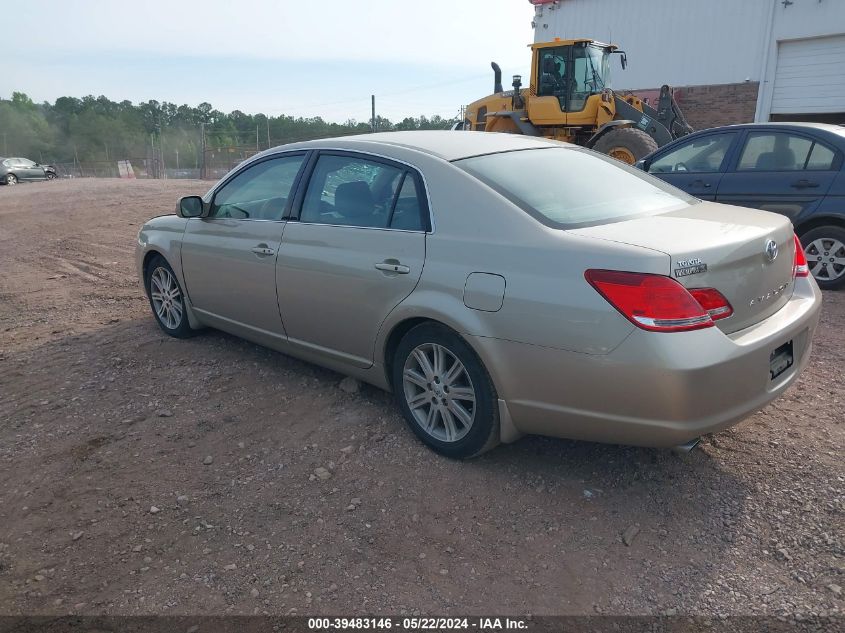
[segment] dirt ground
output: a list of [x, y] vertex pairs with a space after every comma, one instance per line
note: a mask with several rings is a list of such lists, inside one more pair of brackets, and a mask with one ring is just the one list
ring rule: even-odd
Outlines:
[[[352, 396], [338, 388], [339, 375], [211, 330], [187, 341], [167, 338], [157, 327], [136, 281], [132, 252], [138, 227], [150, 216], [171, 212], [179, 195], [205, 192], [208, 182], [79, 180], [0, 188], [0, 613], [7, 614], [471, 614], [843, 614], [845, 578], [845, 459], [845, 292], [827, 294], [810, 367], [787, 395], [733, 429], [708, 438], [690, 454], [528, 437], [464, 464], [438, 457], [416, 441], [385, 394], [367, 386]], [[326, 481], [311, 476], [320, 466], [332, 472]]]

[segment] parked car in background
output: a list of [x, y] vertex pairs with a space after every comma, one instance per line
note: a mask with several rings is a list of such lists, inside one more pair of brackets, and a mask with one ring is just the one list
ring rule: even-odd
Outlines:
[[761, 123], [729, 126], [700, 131], [668, 144], [637, 163], [638, 167], [701, 199], [771, 211], [787, 216], [791, 221], [803, 245], [811, 272], [821, 288], [832, 289], [845, 287], [845, 171], [842, 166], [845, 155], [845, 126], [808, 123]]
[[55, 167], [51, 165], [42, 165], [25, 158], [16, 157], [4, 158], [0, 157], [0, 183], [8, 185], [14, 185], [19, 182], [51, 180], [57, 178], [57, 172]]
[[701, 201], [613, 159], [585, 149], [537, 137], [471, 132], [430, 131], [385, 133], [299, 143], [271, 149], [242, 163], [203, 196], [183, 197], [174, 214], [153, 218], [140, 229], [136, 247], [137, 271], [155, 319], [166, 334], [184, 338], [203, 326], [215, 327], [393, 391], [410, 428], [429, 446], [448, 457], [470, 457], [525, 433], [657, 447], [687, 446], [700, 435], [732, 425], [783, 393], [807, 364], [821, 299], [788, 220], [778, 215]]

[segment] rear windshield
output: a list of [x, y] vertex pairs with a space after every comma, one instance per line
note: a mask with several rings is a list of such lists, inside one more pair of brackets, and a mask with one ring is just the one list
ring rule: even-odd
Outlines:
[[558, 228], [573, 228], [620, 221], [644, 215], [651, 215], [694, 204], [698, 200], [656, 178], [611, 158], [586, 150], [575, 148], [552, 147], [491, 154], [458, 160], [453, 163], [477, 178], [522, 208], [543, 223]]

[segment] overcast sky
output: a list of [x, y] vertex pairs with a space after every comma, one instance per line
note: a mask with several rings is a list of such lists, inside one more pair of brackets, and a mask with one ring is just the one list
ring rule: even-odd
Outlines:
[[369, 120], [370, 94], [376, 94], [377, 112], [393, 120], [423, 114], [456, 115], [461, 106], [492, 91], [491, 61], [497, 61], [503, 69], [507, 86], [513, 73], [528, 74], [533, 8], [527, 0], [315, 0], [167, 1], [72, 0], [16, 3], [12, 19], [7, 12], [0, 24], [0, 42], [4, 71], [0, 76], [0, 98], [9, 98], [13, 91], [22, 91], [38, 102], [64, 96], [104, 95], [115, 101], [127, 99], [135, 103], [151, 99], [195, 105], [205, 101], [224, 111], [262, 112], [273, 115], [320, 116], [330, 121]]

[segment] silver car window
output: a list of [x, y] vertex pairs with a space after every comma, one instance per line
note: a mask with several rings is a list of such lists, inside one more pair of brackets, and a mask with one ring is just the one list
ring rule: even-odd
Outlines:
[[588, 150], [556, 147], [515, 151], [478, 156], [455, 161], [455, 165], [463, 169], [497, 191], [540, 221], [555, 228], [568, 228], [620, 221], [639, 216], [654, 214], [697, 203], [697, 199], [653, 177], [613, 159]]
[[215, 193], [209, 218], [224, 218], [258, 220], [278, 220], [282, 219], [293, 185], [305, 159], [305, 155], [290, 155], [262, 161], [246, 169], [238, 174]]
[[349, 155], [322, 155], [316, 163], [306, 191], [300, 216], [302, 222], [378, 228], [388, 228], [397, 188], [405, 170], [387, 164]]

